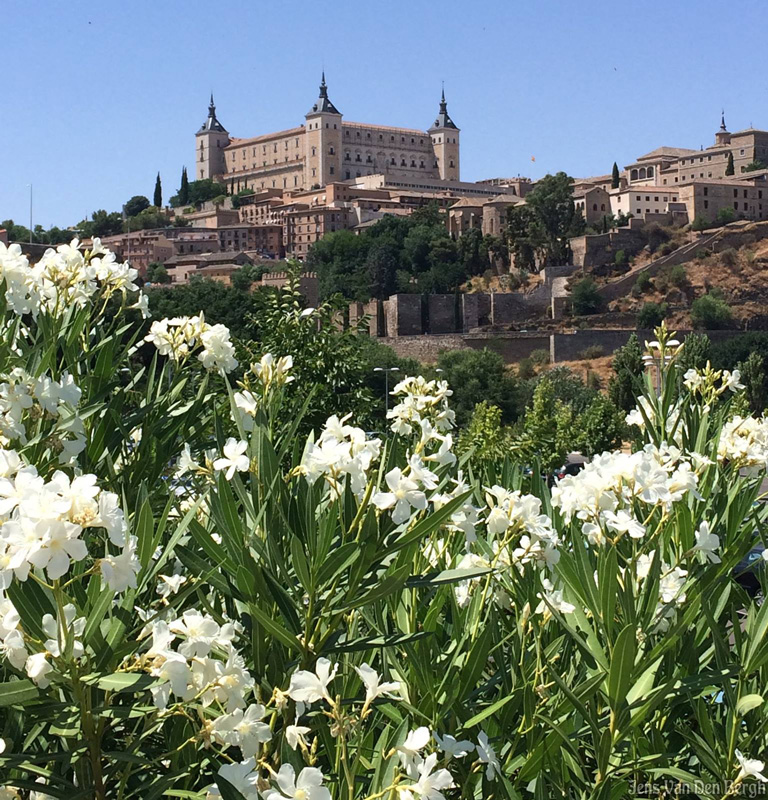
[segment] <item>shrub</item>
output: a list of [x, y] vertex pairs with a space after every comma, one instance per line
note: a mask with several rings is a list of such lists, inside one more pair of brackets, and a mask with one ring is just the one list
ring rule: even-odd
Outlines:
[[736, 219], [737, 215], [735, 210], [729, 206], [721, 208], [718, 212], [716, 219], [718, 224], [725, 225], [732, 222]]
[[518, 363], [517, 372], [518, 378], [521, 380], [527, 380], [534, 377], [536, 374], [535, 366], [532, 358], [528, 357], [523, 359]]
[[669, 240], [670, 236], [670, 232], [657, 223], [651, 223], [646, 225], [643, 231], [645, 235], [649, 251], [653, 253], [663, 244]]
[[646, 329], [653, 329], [660, 325], [667, 314], [667, 303], [646, 302], [638, 312], [637, 317], [637, 324], [639, 328]]
[[625, 412], [629, 412], [635, 405], [637, 396], [642, 392], [645, 367], [643, 361], [643, 351], [636, 334], [632, 333], [626, 344], [615, 351], [612, 363], [613, 375], [608, 384], [608, 396], [617, 407]]
[[698, 232], [701, 232], [713, 226], [713, 224], [701, 216], [697, 216], [691, 224], [691, 230]]
[[590, 345], [580, 352], [580, 358], [584, 360], [591, 360], [605, 356], [605, 351], [603, 345]]
[[532, 351], [530, 355], [530, 359], [535, 366], [539, 367], [547, 365], [550, 363], [550, 354], [549, 350], [542, 348], [537, 348]]
[[653, 285], [652, 280], [648, 272], [642, 272], [637, 275], [633, 289], [636, 290], [637, 294], [642, 294], [648, 291]]
[[621, 249], [615, 253], [614, 262], [615, 266], [619, 267], [627, 265], [629, 263], [629, 259], [627, 254], [625, 250]]
[[732, 325], [733, 319], [730, 308], [720, 294], [712, 290], [708, 294], [696, 299], [693, 303], [691, 309], [691, 319], [695, 328], [711, 330], [727, 328]]
[[603, 304], [603, 300], [599, 293], [597, 285], [592, 278], [586, 277], [576, 283], [572, 288], [571, 295], [573, 313], [578, 316], [594, 314], [599, 312]]
[[719, 261], [724, 265], [730, 267], [736, 267], [739, 263], [739, 259], [738, 252], [730, 246], [718, 254]]

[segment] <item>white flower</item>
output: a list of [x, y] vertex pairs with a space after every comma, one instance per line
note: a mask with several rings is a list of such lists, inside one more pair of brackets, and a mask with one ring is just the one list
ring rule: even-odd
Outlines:
[[741, 375], [740, 370], [736, 369], [731, 372], [727, 370], [724, 370], [722, 376], [723, 386], [733, 392], [741, 390], [745, 388], [744, 384], [741, 383]]
[[711, 563], [716, 564], [721, 562], [720, 557], [714, 552], [720, 545], [720, 541], [718, 536], [710, 532], [709, 525], [706, 521], [702, 521], [695, 533], [696, 543], [692, 550], [702, 553], [705, 560]]
[[194, 692], [194, 688], [189, 686], [192, 682], [192, 673], [185, 657], [179, 653], [169, 651], [164, 653], [164, 660], [157, 666], [152, 668], [151, 675], [160, 679], [166, 683], [151, 688], [154, 703], [156, 707], [162, 710], [166, 708], [171, 692], [180, 699], [186, 699]]
[[366, 689], [365, 707], [369, 705], [379, 696], [385, 695], [399, 699], [399, 694], [401, 687], [400, 682], [386, 682], [380, 683], [380, 675], [371, 667], [366, 662], [359, 666], [354, 667]]
[[[252, 756], [242, 762], [222, 765], [217, 774], [234, 786], [247, 800], [257, 800], [259, 775], [255, 760]], [[217, 786], [208, 788], [208, 797], [221, 797]]]
[[212, 734], [216, 740], [223, 744], [227, 744], [240, 747], [244, 759], [257, 755], [261, 744], [270, 741], [272, 737], [270, 726], [262, 721], [266, 713], [265, 707], [260, 704], [251, 704], [244, 713], [242, 709], [235, 709], [232, 713], [220, 716], [212, 724]]
[[203, 329], [200, 335], [200, 339], [203, 349], [198, 358], [206, 369], [218, 371], [224, 373], [229, 373], [237, 367], [238, 363], [234, 355], [235, 350], [230, 340], [230, 332], [228, 328], [220, 323]]
[[616, 532], [628, 534], [632, 538], [639, 539], [645, 536], [646, 530], [644, 526], [640, 523], [629, 513], [623, 510], [615, 512], [609, 511], [605, 511], [603, 514], [607, 527]]
[[148, 297], [145, 293], [140, 293], [136, 302], [128, 308], [139, 310], [143, 319], [148, 319], [151, 315], [149, 309], [149, 302]]
[[740, 771], [736, 780], [742, 780], [748, 777], [752, 777], [761, 782], [768, 782], [768, 778], [763, 773], [765, 766], [764, 762], [756, 759], [752, 759], [745, 757], [739, 750], [735, 750], [735, 754], [740, 767]]
[[103, 579], [113, 592], [123, 592], [128, 588], [137, 588], [137, 579], [141, 566], [136, 552], [138, 541], [137, 536], [130, 536], [121, 554], [116, 556], [110, 555], [100, 560], [100, 567]]
[[285, 730], [285, 740], [291, 749], [296, 750], [297, 746], [301, 743], [303, 747], [307, 747], [307, 743], [305, 737], [311, 730], [309, 727], [296, 725], [288, 725]]
[[455, 758], [461, 758], [475, 750], [475, 746], [470, 740], [458, 740], [451, 735], [447, 734], [441, 737], [435, 732], [433, 735], [441, 751], [446, 754], [448, 760]]
[[320, 769], [309, 767], [303, 768], [297, 779], [293, 766], [289, 764], [283, 764], [275, 777], [279, 790], [271, 789], [263, 793], [264, 800], [283, 800], [287, 798], [295, 800], [331, 800], [330, 792], [322, 784], [324, 777]]
[[331, 662], [326, 658], [322, 657], [317, 660], [314, 673], [306, 670], [299, 670], [293, 673], [291, 677], [289, 687], [286, 693], [295, 701], [309, 705], [323, 699], [331, 704], [332, 700], [327, 687], [335, 677], [338, 670], [338, 664], [331, 665]]
[[575, 610], [575, 606], [564, 600], [562, 589], [555, 589], [551, 581], [545, 577], [541, 579], [544, 592], [536, 594], [541, 600], [534, 613], [543, 614], [547, 619], [551, 614], [549, 606], [551, 606], [557, 611], [562, 614], [570, 614]]
[[395, 467], [386, 474], [385, 479], [391, 492], [378, 492], [372, 496], [371, 502], [378, 508], [382, 510], [394, 507], [391, 520], [397, 524], [403, 523], [411, 518], [411, 508], [418, 510], [423, 510], [427, 508], [427, 500], [425, 494], [419, 490], [418, 484], [410, 478], [403, 475], [399, 467]]
[[230, 622], [221, 627], [211, 616], [201, 614], [197, 609], [189, 609], [182, 614], [182, 616], [169, 624], [169, 630], [185, 637], [185, 641], [178, 647], [178, 651], [188, 658], [207, 656], [215, 645], [224, 649], [228, 649], [234, 637], [234, 628]]
[[231, 480], [236, 470], [243, 472], [248, 471], [250, 464], [249, 458], [245, 453], [248, 447], [247, 442], [234, 440], [231, 436], [225, 444], [223, 450], [223, 457], [214, 461], [213, 466], [215, 470], [220, 471], [227, 470], [225, 476], [226, 480]]
[[175, 477], [180, 477], [191, 471], [200, 469], [200, 465], [193, 459], [191, 452], [190, 445], [186, 443], [177, 461], [177, 465], [175, 473]]
[[176, 574], [171, 576], [159, 575], [158, 577], [161, 582], [157, 587], [157, 593], [161, 598], [166, 598], [173, 594], [177, 594], [182, 585], [188, 580], [185, 575]]
[[445, 769], [440, 769], [435, 772], [437, 753], [432, 753], [421, 763], [417, 767], [419, 777], [417, 782], [407, 787], [408, 790], [427, 800], [446, 800], [441, 790], [455, 787], [451, 774]]
[[499, 762], [495, 754], [495, 750], [489, 742], [488, 737], [483, 730], [478, 736], [477, 752], [480, 762], [486, 764], [486, 779], [490, 781], [494, 779], [497, 774], [501, 771]]
[[51, 684], [48, 676], [53, 670], [52, 666], [47, 660], [47, 654], [43, 652], [33, 654], [27, 659], [25, 667], [26, 672], [29, 678], [34, 681], [37, 686], [44, 689]]
[[63, 607], [64, 621], [58, 620], [48, 613], [42, 616], [42, 629], [48, 638], [43, 644], [48, 653], [57, 658], [62, 655], [62, 645], [67, 644], [71, 649], [72, 656], [79, 659], [84, 653], [83, 643], [79, 639], [84, 631], [87, 620], [83, 617], [76, 617], [77, 611], [73, 604], [68, 604]]
[[402, 745], [396, 747], [401, 765], [411, 779], [417, 780], [418, 772], [418, 765], [421, 761], [420, 752], [428, 744], [431, 737], [430, 730], [425, 725], [414, 730], [410, 731]]

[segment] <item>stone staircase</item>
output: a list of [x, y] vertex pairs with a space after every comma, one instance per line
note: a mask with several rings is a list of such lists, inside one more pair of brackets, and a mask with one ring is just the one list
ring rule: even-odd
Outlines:
[[599, 288], [599, 292], [604, 301], [608, 302], [628, 294], [640, 274], [644, 273], [653, 278], [663, 267], [685, 263], [694, 259], [698, 251], [712, 246], [722, 235], [726, 228], [721, 228], [714, 232], [706, 234], [668, 254], [637, 268], [632, 269], [623, 275], [605, 284]]

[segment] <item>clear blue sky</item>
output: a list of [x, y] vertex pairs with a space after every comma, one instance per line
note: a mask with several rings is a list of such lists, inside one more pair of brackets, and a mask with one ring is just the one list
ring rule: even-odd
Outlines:
[[193, 165], [194, 134], [205, 118], [209, 92], [214, 91], [220, 120], [234, 136], [252, 136], [300, 124], [316, 97], [321, 67], [325, 68], [331, 98], [348, 120], [426, 128], [434, 120], [443, 79], [450, 113], [462, 131], [461, 169], [464, 180], [523, 174], [534, 178], [562, 169], [577, 177], [602, 173], [660, 145], [695, 147], [711, 145], [722, 105], [729, 128], [768, 127], [766, 17], [765, 0], [728, 3], [700, 0], [630, 2], [569, 0], [430, 0], [351, 1], [261, 0], [133, 0], [129, 2], [77, 0], [1, 0], [0, 15], [2, 31], [3, 117], [0, 129], [0, 217], [28, 224], [30, 182], [34, 185], [35, 224], [68, 226], [99, 207], [117, 211], [132, 194], [152, 195], [156, 171], [162, 174], [165, 200], [177, 190], [182, 165]]

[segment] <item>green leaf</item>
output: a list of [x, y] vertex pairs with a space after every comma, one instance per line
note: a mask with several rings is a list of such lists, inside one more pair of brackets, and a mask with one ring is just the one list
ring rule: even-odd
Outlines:
[[325, 650], [329, 652], [351, 652], [390, 647], [400, 646], [414, 642], [432, 635], [431, 631], [422, 631], [416, 633], [399, 635], [366, 637], [357, 639], [350, 641], [342, 641], [326, 647]]
[[472, 727], [495, 713], [510, 701], [513, 697], [513, 695], [507, 695], [475, 715], [465, 722], [463, 725], [466, 728]]
[[20, 704], [22, 705], [31, 700], [37, 699], [39, 695], [39, 690], [30, 680], [25, 679], [0, 683], [0, 707], [5, 707]]
[[374, 586], [370, 591], [346, 604], [341, 610], [345, 612], [357, 608], [374, 603], [385, 598], [403, 587], [409, 574], [411, 569], [410, 565], [405, 565], [397, 569]]
[[631, 682], [637, 646], [636, 631], [634, 625], [627, 625], [620, 633], [616, 641], [611, 657], [610, 669], [608, 677], [608, 696], [612, 710], [617, 711], [621, 704], [626, 698]]
[[736, 712], [738, 716], [743, 716], [751, 710], [761, 705], [764, 701], [763, 697], [758, 694], [749, 694], [740, 698], [736, 708]]
[[488, 574], [494, 570], [487, 568], [466, 568], [462, 569], [452, 569], [411, 577], [406, 582], [406, 587], [411, 588], [425, 586], [434, 586], [455, 583]]
[[81, 680], [87, 684], [95, 684], [102, 690], [120, 691], [130, 690], [135, 691], [143, 691], [153, 686], [160, 685], [163, 681], [152, 677], [145, 673], [131, 673], [120, 672], [107, 675], [94, 675], [84, 676]]
[[302, 648], [297, 638], [281, 625], [269, 614], [264, 611], [254, 603], [248, 604], [248, 610], [255, 620], [267, 631], [289, 648], [298, 653], [302, 653]]
[[237, 788], [236, 788], [228, 781], [220, 775], [216, 775], [215, 780], [221, 794], [223, 800], [246, 800]]

